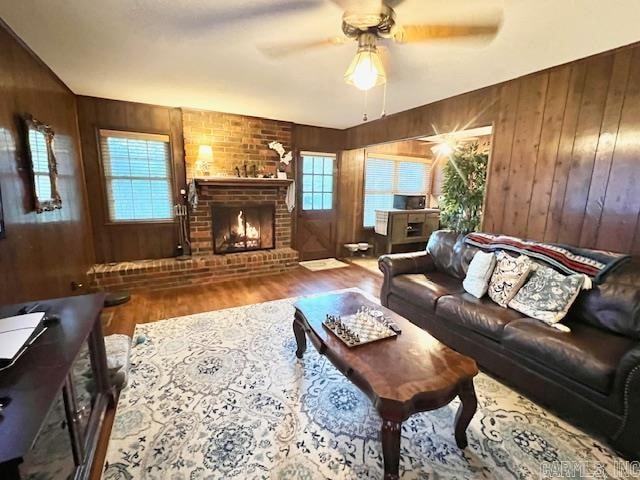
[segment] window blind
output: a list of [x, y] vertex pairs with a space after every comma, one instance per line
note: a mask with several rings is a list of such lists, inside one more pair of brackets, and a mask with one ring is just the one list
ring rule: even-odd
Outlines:
[[147, 134], [106, 130], [100, 130], [100, 146], [108, 208], [109, 218], [111, 222], [134, 221], [164, 221], [173, 219], [172, 209], [173, 199], [171, 183], [170, 148], [168, 135]]
[[426, 162], [403, 157], [388, 157], [368, 156], [365, 165], [365, 187], [363, 223], [364, 227], [372, 227], [375, 223], [375, 210], [388, 209], [393, 207], [393, 194], [418, 195], [427, 195], [431, 181], [431, 164]]

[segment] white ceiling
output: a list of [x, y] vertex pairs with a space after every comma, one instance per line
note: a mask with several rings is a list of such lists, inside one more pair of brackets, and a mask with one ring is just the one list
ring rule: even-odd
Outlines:
[[[363, 94], [343, 82], [343, 74], [356, 50], [353, 43], [274, 60], [266, 58], [255, 46], [287, 41], [315, 39], [340, 34], [341, 10], [329, 0], [0, 0], [0, 17], [78, 94], [173, 106], [189, 107], [251, 115], [315, 125], [344, 128], [362, 122]], [[497, 37], [489, 44], [448, 43], [390, 46], [387, 113], [394, 113], [640, 40], [638, 0], [504, 0], [504, 25]], [[460, 21], [483, 18], [483, 13], [503, 4], [502, 0], [407, 0], [396, 8], [398, 23]], [[369, 93], [369, 119], [375, 119], [381, 111], [382, 88]]]

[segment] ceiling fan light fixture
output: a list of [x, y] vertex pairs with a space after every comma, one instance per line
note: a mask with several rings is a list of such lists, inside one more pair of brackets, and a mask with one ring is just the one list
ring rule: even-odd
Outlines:
[[346, 83], [353, 85], [360, 90], [366, 91], [376, 86], [386, 83], [386, 76], [383, 64], [375, 44], [375, 36], [371, 34], [361, 34], [359, 42], [358, 50], [354, 58], [346, 71], [344, 76]]

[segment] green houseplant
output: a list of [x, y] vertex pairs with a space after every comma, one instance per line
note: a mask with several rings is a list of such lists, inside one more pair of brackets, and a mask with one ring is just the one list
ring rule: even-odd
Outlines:
[[444, 179], [442, 187], [442, 196], [440, 200], [441, 218], [441, 223], [443, 227], [452, 229], [456, 231], [465, 233], [478, 230], [480, 226], [487, 173], [488, 154], [480, 152], [478, 143], [461, 146], [453, 152], [444, 168]]

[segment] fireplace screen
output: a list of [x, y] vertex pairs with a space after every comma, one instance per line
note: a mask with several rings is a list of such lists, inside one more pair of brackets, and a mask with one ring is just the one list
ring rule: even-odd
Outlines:
[[275, 207], [272, 203], [265, 205], [249, 205], [238, 207], [219, 205], [212, 206], [214, 253], [219, 254], [267, 249], [274, 249], [274, 215]]

